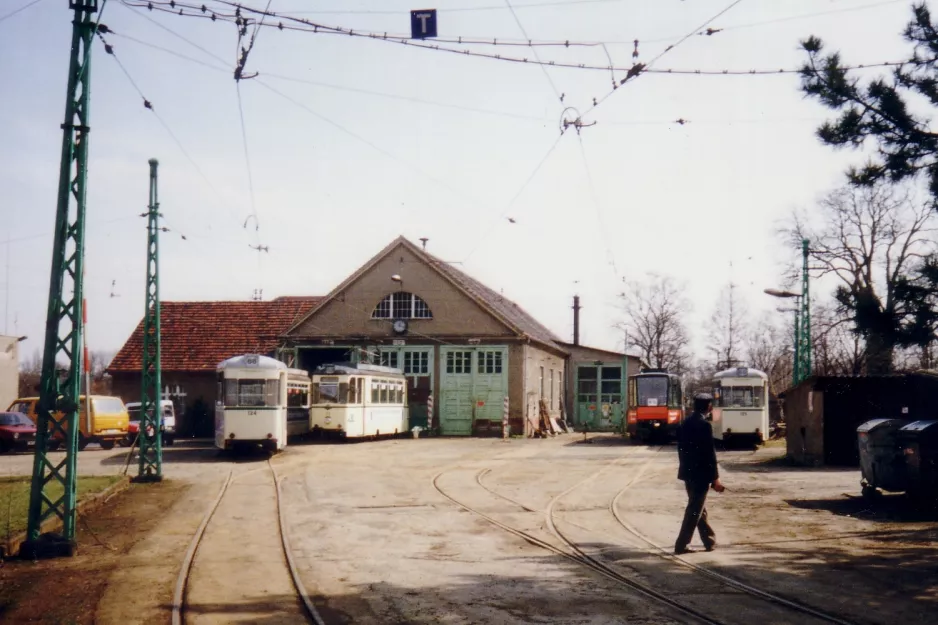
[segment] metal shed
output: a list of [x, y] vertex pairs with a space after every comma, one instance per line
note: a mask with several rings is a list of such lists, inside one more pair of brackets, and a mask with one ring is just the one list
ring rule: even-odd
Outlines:
[[812, 466], [828, 465], [843, 466], [859, 466], [859, 454], [856, 431], [859, 426], [872, 419], [891, 418], [912, 420], [938, 418], [938, 376], [933, 372], [912, 373], [871, 376], [813, 376], [781, 394], [785, 409], [787, 454], [797, 464]]

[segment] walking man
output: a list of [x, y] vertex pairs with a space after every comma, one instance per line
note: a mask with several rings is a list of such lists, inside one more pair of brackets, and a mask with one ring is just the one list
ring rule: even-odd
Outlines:
[[684, 481], [688, 497], [688, 501], [679, 535], [675, 544], [675, 555], [693, 552], [688, 547], [696, 527], [706, 551], [712, 551], [716, 545], [715, 533], [708, 523], [705, 504], [708, 491], [711, 487], [718, 493], [724, 492], [724, 488], [719, 479], [716, 455], [714, 447], [711, 424], [706, 420], [712, 409], [712, 397], [708, 394], [698, 394], [694, 400], [694, 411], [680, 426], [677, 437], [678, 444], [679, 466], [678, 479]]

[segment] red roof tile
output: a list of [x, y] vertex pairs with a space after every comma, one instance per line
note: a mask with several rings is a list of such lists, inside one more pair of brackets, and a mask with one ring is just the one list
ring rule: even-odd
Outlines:
[[[277, 347], [277, 338], [320, 301], [319, 297], [283, 297], [267, 302], [245, 301], [185, 302], [161, 302], [161, 369], [168, 371], [212, 371], [218, 363], [232, 356], [247, 353], [267, 354]], [[108, 372], [140, 372], [142, 365], [143, 320], [109, 365]]]

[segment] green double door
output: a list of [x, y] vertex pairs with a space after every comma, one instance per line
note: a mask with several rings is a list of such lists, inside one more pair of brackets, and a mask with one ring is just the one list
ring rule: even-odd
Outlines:
[[432, 347], [382, 347], [379, 351], [379, 364], [403, 370], [407, 379], [408, 429], [413, 429], [416, 425], [426, 430], [428, 419], [428, 399], [432, 392], [433, 386], [434, 356]]
[[618, 365], [577, 365], [576, 374], [576, 424], [591, 431], [613, 431], [621, 428], [624, 412], [624, 382], [622, 378], [622, 367]]
[[441, 433], [445, 435], [472, 435], [474, 430], [474, 424], [488, 422], [493, 427], [500, 427], [503, 414], [503, 403], [508, 394], [508, 348], [502, 346], [458, 347], [446, 346], [440, 348], [440, 392], [439, 409]]

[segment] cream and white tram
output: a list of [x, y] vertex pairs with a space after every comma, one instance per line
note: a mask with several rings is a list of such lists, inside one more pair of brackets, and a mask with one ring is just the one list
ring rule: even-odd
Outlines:
[[408, 429], [407, 388], [406, 379], [400, 369], [366, 364], [329, 364], [318, 367], [314, 372], [312, 379], [312, 404], [310, 410], [310, 420], [311, 430], [314, 435], [331, 435], [347, 438], [373, 437], [403, 433]]
[[269, 451], [281, 450], [287, 444], [289, 391], [302, 386], [305, 378], [305, 389], [309, 390], [309, 378], [305, 371], [290, 369], [282, 362], [262, 355], [246, 354], [225, 360], [217, 366], [218, 389], [215, 414], [215, 446], [224, 450], [244, 447], [259, 446]]
[[714, 401], [712, 425], [714, 438], [725, 442], [743, 440], [757, 444], [765, 441], [769, 432], [768, 380], [765, 373], [754, 368], [739, 367], [718, 372], [713, 379], [713, 393]]

